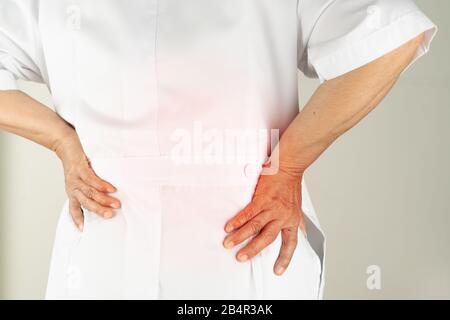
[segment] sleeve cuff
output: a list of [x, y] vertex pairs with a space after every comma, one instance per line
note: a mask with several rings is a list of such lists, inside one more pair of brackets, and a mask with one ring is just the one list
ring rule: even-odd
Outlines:
[[[425, 32], [425, 37], [412, 62], [405, 69], [407, 69], [419, 58], [429, 50], [431, 42], [437, 31], [437, 26], [420, 11], [414, 11], [377, 30], [363, 39], [346, 44], [336, 49], [336, 43], [328, 44], [335, 47], [333, 51], [329, 48], [317, 47], [309, 47], [308, 52], [311, 65], [313, 66], [321, 82], [332, 79], [349, 72], [373, 61], [392, 51], [424, 32]], [[322, 52], [332, 52], [324, 57]]]
[[18, 88], [16, 80], [13, 74], [10, 72], [6, 70], [1, 70], [0, 68], [0, 90], [18, 90]]

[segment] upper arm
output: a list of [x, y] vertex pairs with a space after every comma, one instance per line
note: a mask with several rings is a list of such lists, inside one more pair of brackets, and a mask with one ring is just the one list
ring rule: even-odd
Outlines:
[[402, 47], [401, 51], [410, 49], [414, 50], [411, 58], [405, 69], [414, 61], [429, 50], [430, 43], [437, 29], [424, 13], [410, 0], [299, 0], [298, 11], [299, 21], [298, 44], [298, 66], [307, 76], [317, 77], [322, 81], [333, 79], [374, 61], [398, 48]]
[[38, 11], [39, 1], [33, 0], [0, 0], [0, 90], [12, 90], [17, 89], [16, 79], [21, 79], [39, 82], [44, 82], [43, 76], [44, 64], [41, 44], [38, 34]]

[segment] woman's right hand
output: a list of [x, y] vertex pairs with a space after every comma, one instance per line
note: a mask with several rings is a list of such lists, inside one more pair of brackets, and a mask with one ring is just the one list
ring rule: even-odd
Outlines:
[[78, 136], [75, 130], [70, 128], [68, 133], [58, 144], [54, 149], [57, 155], [61, 160], [63, 164], [65, 179], [65, 189], [68, 196], [70, 213], [74, 222], [81, 232], [85, 221], [82, 207], [107, 219], [113, 217], [114, 209], [120, 208], [121, 204], [119, 200], [108, 194], [117, 191], [113, 185], [97, 176], [91, 166], [88, 158], [84, 152]]

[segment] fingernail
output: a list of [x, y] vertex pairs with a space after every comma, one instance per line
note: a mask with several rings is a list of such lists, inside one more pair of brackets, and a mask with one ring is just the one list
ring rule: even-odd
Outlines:
[[111, 218], [113, 214], [111, 211], [105, 211], [104, 216], [106, 218]]
[[275, 273], [278, 275], [282, 275], [284, 273], [285, 269], [285, 268], [281, 266], [277, 266], [275, 270]]
[[111, 206], [113, 208], [117, 209], [121, 206], [117, 203], [111, 203], [110, 207]]
[[78, 226], [79, 231], [83, 231], [83, 227], [84, 227], [83, 223], [79, 223]]
[[248, 258], [249, 257], [245, 254], [238, 254], [237, 259], [242, 262], [247, 260]]
[[111, 187], [108, 187], [107, 191], [110, 193], [112, 193], [116, 191], [116, 189]]
[[225, 231], [229, 233], [229, 232], [233, 231], [233, 227], [230, 225], [226, 225], [225, 230]]
[[233, 247], [234, 246], [234, 242], [230, 240], [226, 240], [224, 244], [225, 248], [229, 249]]

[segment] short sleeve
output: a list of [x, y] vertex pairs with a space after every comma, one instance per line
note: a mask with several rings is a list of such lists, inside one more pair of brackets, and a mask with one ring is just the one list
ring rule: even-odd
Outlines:
[[39, 1], [29, 0], [0, 0], [0, 90], [13, 90], [17, 89], [16, 79], [20, 79], [38, 82], [44, 82], [42, 74], [43, 67], [43, 56], [41, 46], [38, 35], [38, 28], [37, 24], [38, 8]]
[[298, 68], [309, 77], [317, 77], [323, 82], [337, 77], [353, 70], [379, 58], [425, 32], [425, 37], [412, 62], [415, 61], [429, 50], [430, 44], [438, 28], [433, 23], [415, 4], [412, 0], [299, 0], [298, 5]]

